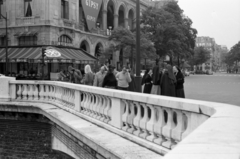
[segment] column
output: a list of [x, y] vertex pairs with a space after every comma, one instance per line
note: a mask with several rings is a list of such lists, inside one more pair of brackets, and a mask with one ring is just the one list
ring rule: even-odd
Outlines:
[[107, 30], [107, 12], [108, 11], [104, 10], [102, 12], [102, 22], [103, 30]]
[[125, 19], [125, 27], [126, 29], [130, 29], [129, 26], [128, 20], [130, 19], [126, 18]]
[[116, 14], [114, 16], [114, 29], [118, 27], [118, 20], [119, 16], [120, 15]]

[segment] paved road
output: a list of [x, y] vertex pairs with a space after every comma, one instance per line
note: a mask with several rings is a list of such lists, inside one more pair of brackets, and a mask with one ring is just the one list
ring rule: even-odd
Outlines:
[[185, 90], [186, 98], [201, 100], [217, 102], [224, 103], [232, 104], [240, 106], [240, 74], [215, 73], [214, 75], [189, 75], [191, 76], [185, 78], [185, 86], [184, 84]]

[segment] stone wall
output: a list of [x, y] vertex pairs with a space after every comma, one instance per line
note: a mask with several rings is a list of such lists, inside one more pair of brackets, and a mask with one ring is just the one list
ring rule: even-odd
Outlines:
[[38, 122], [34, 121], [8, 120], [0, 119], [0, 158], [3, 159], [59, 159], [70, 159], [72, 158], [60, 152], [53, 151], [51, 148], [51, 125], [47, 123]]

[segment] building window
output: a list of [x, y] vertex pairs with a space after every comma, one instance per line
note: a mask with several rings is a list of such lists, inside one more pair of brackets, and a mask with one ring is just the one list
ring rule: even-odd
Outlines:
[[4, 36], [0, 38], [0, 46], [6, 46], [6, 36]]
[[31, 8], [32, 4], [32, 0], [24, 0], [24, 16], [27, 17], [32, 17], [32, 6]]
[[69, 2], [64, 0], [61, 0], [61, 18], [65, 19], [69, 19]]
[[28, 46], [37, 45], [37, 37], [35, 36], [22, 36], [20, 37], [19, 38], [19, 46]]
[[[0, 15], [3, 15], [3, 0], [0, 0]], [[2, 19], [2, 16], [0, 16], [0, 19]]]
[[69, 36], [63, 35], [61, 36], [60, 36], [58, 40], [59, 44], [59, 45], [68, 46], [72, 46], [72, 40]]

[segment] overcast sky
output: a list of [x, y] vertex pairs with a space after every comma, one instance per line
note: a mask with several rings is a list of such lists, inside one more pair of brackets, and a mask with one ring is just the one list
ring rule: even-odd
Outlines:
[[184, 10], [184, 14], [190, 18], [193, 22], [193, 27], [198, 30], [198, 36], [208, 36], [214, 38], [217, 44], [222, 45], [226, 45], [229, 49], [238, 42], [240, 41], [240, 0], [178, 0], [179, 6]]

